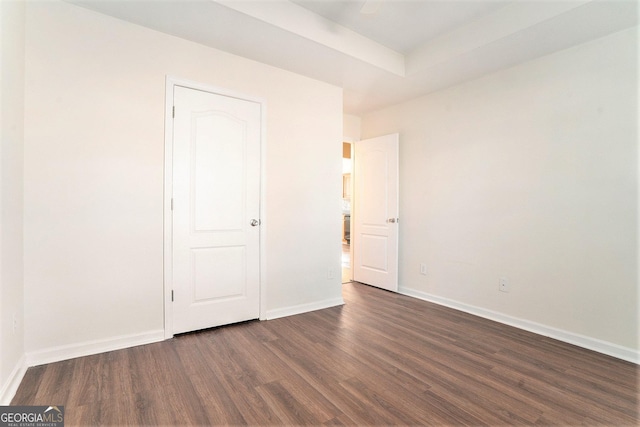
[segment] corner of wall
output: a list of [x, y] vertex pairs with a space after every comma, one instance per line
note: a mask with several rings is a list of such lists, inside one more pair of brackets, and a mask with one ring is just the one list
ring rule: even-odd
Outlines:
[[345, 140], [349, 140], [346, 142], [353, 142], [361, 140], [361, 118], [358, 116], [347, 114], [343, 114], [343, 133]]
[[23, 159], [24, 125], [24, 79], [25, 57], [25, 1], [1, 1], [0, 6], [0, 180], [0, 387], [0, 404], [8, 404], [15, 393], [26, 370], [24, 350], [24, 289], [23, 254]]
[[6, 406], [10, 405], [26, 372], [28, 367], [26, 363], [26, 356], [23, 355], [13, 369], [0, 389], [0, 405]]

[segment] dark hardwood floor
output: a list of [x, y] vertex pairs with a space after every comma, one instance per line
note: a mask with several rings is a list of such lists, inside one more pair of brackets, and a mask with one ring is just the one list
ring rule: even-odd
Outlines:
[[29, 405], [65, 405], [66, 425], [504, 425], [574, 425], [639, 426], [639, 366], [630, 363], [433, 304], [358, 284], [345, 284], [344, 288], [345, 306], [264, 322], [250, 322], [184, 335], [163, 342], [30, 368], [11, 404]]

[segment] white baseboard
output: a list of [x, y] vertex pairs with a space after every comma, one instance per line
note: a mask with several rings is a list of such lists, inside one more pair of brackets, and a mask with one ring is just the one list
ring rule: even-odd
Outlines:
[[403, 287], [399, 289], [399, 293], [458, 310], [521, 329], [558, 340], [584, 348], [637, 364], [640, 364], [640, 351], [601, 340], [551, 327], [479, 307], [440, 297], [420, 291]]
[[0, 390], [0, 405], [5, 406], [10, 405], [11, 401], [15, 395], [28, 367], [26, 363], [26, 357], [23, 355], [19, 360], [12, 371], [7, 380]]
[[116, 350], [162, 341], [165, 339], [164, 334], [164, 330], [160, 329], [138, 334], [125, 335], [99, 340], [95, 340], [74, 344], [54, 347], [42, 350], [27, 353], [26, 360], [28, 366], [36, 366], [49, 363]]
[[338, 298], [293, 306], [272, 310], [268, 310], [266, 314], [266, 319], [269, 320], [300, 314], [308, 312], [332, 307], [342, 305], [344, 305], [344, 301], [341, 296], [340, 298]]

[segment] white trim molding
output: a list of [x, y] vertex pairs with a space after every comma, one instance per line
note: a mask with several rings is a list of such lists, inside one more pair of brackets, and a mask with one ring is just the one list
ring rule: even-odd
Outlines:
[[15, 395], [22, 380], [23, 379], [28, 367], [26, 363], [26, 357], [23, 355], [19, 360], [12, 371], [7, 380], [0, 390], [0, 405], [6, 406], [10, 405], [11, 401]]
[[310, 303], [287, 307], [267, 311], [266, 316], [266, 320], [273, 320], [279, 318], [295, 315], [342, 305], [344, 305], [344, 301], [341, 296], [340, 298], [338, 298], [321, 301]]
[[94, 340], [68, 345], [58, 346], [33, 352], [26, 353], [26, 362], [29, 367], [71, 359], [73, 358], [86, 356], [158, 342], [164, 340], [164, 330], [160, 329], [137, 334], [123, 335], [100, 340]]
[[640, 351], [605, 341], [541, 324], [479, 307], [444, 298], [420, 291], [404, 287], [401, 287], [398, 292], [401, 294], [434, 303], [514, 327], [584, 348], [637, 364], [640, 364]]

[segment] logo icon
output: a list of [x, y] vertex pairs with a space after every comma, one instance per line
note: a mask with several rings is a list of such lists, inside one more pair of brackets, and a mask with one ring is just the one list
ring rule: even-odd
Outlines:
[[0, 406], [0, 427], [64, 427], [64, 406]]

